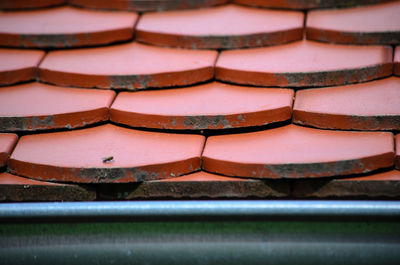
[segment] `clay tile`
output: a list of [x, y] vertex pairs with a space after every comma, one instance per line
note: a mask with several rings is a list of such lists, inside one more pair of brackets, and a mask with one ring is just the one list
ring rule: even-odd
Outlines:
[[0, 201], [69, 201], [94, 200], [96, 197], [96, 191], [88, 190], [76, 185], [66, 184], [59, 184], [28, 179], [7, 173], [0, 173]]
[[65, 4], [66, 0], [11, 0], [13, 1], [3, 0], [5, 1], [0, 1], [0, 9], [7, 10], [27, 9], [40, 8], [53, 6]]
[[238, 50], [222, 51], [216, 64], [216, 78], [220, 80], [241, 84], [246, 84], [264, 86], [297, 87], [310, 87], [340, 85], [363, 82], [382, 77], [388, 76], [392, 74], [392, 48], [388, 46], [361, 46], [339, 45], [319, 43], [310, 41], [302, 41], [283, 45], [268, 47]]
[[0, 13], [0, 45], [4, 46], [19, 47], [46, 47], [56, 48], [89, 46], [106, 44], [118, 41], [127, 40], [131, 39], [133, 35], [133, 28], [138, 16], [136, 13], [118, 13], [112, 12], [83, 10], [69, 7], [56, 7], [58, 8], [45, 9], [41, 10]]
[[108, 124], [101, 126], [82, 130], [23, 136], [17, 145], [9, 161], [9, 169], [15, 174], [41, 180], [78, 182], [89, 183], [133, 182], [174, 177], [198, 170], [200, 166], [200, 156], [204, 143], [204, 137], [199, 135], [183, 135], [140, 131], [123, 128]]
[[197, 86], [178, 89], [158, 90], [135, 92], [121, 92], [114, 102], [110, 111], [110, 119], [115, 122], [136, 127], [143, 127], [165, 129], [217, 129], [256, 126], [287, 120], [291, 118], [291, 108], [294, 94], [293, 90], [235, 86], [214, 82]]
[[200, 49], [236, 49], [246, 47], [256, 47], [280, 44], [302, 39], [303, 35], [303, 26], [304, 14], [301, 12], [255, 9], [233, 5], [227, 5], [205, 9], [177, 11], [150, 13], [144, 13], [137, 25], [136, 40], [156, 45]]
[[59, 87], [47, 85], [39, 83], [30, 83], [21, 85], [0, 88], [0, 131], [26, 131], [43, 129], [64, 128], [76, 128], [102, 121], [108, 120], [108, 110], [115, 96], [115, 91], [110, 91]]
[[321, 128], [352, 130], [400, 130], [400, 78], [392, 77], [376, 81], [353, 85], [312, 89], [297, 91], [296, 96], [293, 113], [293, 122], [300, 124]]
[[320, 198], [331, 197], [358, 197], [362, 196], [371, 197], [400, 197], [400, 190], [398, 187], [400, 183], [400, 171], [396, 170], [392, 170], [384, 173], [376, 173], [371, 175], [359, 177], [348, 178], [329, 180], [301, 180], [295, 182], [293, 186], [293, 196], [298, 197], [316, 197]]
[[45, 51], [33, 50], [27, 50], [5, 49], [0, 49], [0, 85], [8, 85], [31, 80], [35, 79], [36, 75], [36, 69], [41, 60], [45, 54]]
[[[264, 198], [267, 197], [286, 197], [289, 193], [289, 186], [287, 182], [279, 181], [275, 180], [265, 181], [249, 179], [231, 178], [203, 172], [198, 172], [191, 174], [166, 180], [152, 181], [147, 181], [142, 183], [137, 187], [115, 192], [109, 192], [110, 188], [106, 188], [99, 192], [99, 197], [110, 198], [121, 198], [121, 194], [125, 194], [123, 199], [176, 198], [199, 198], [203, 197], [210, 198], [235, 198], [258, 197]], [[117, 196], [113, 195], [117, 192]]]
[[124, 10], [143, 12], [154, 11], [174, 10], [181, 9], [199, 8], [212, 6], [227, 3], [229, 0], [167, 0], [102, 0], [69, 0], [70, 4], [83, 7], [99, 9]]
[[394, 61], [394, 75], [400, 76], [400, 46], [397, 46], [395, 50]]
[[387, 132], [364, 132], [330, 131], [307, 128], [293, 125], [264, 131], [231, 135], [213, 136], [208, 138], [203, 155], [203, 167], [206, 171], [223, 174], [229, 176], [235, 176], [261, 178], [306, 178], [336, 176], [369, 172], [375, 169], [389, 167], [394, 164], [393, 135]]
[[108, 47], [73, 50], [51, 52], [46, 56], [39, 69], [40, 80], [50, 83], [66, 86], [107, 88], [124, 89], [141, 89], [151, 87], [163, 87], [184, 85], [188, 85], [208, 80], [214, 77], [214, 65], [217, 55], [217, 51], [202, 51], [162, 48], [149, 46], [136, 43], [128, 43], [130, 44], [115, 45]]
[[303, 9], [324, 8], [328, 8], [345, 7], [367, 5], [373, 3], [381, 3], [390, 1], [394, 0], [350, 0], [352, 1], [344, 0], [334, 0], [336, 1], [328, 0], [269, 0], [233, 0], [234, 4], [235, 3], [251, 6], [260, 7], [276, 8], [295, 9]]
[[345, 9], [323, 10], [312, 11], [308, 13], [306, 25], [307, 29], [307, 39], [316, 40], [325, 42], [349, 44], [400, 44], [400, 2], [396, 2], [370, 6]]
[[397, 134], [395, 140], [396, 143], [395, 144], [396, 148], [395, 146], [396, 152], [396, 168], [400, 170], [400, 134]]
[[16, 134], [6, 133], [0, 133], [0, 167], [1, 167], [5, 166], [10, 155], [18, 139], [18, 137]]

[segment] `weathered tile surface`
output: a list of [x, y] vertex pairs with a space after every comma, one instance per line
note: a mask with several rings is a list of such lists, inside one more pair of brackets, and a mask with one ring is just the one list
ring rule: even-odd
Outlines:
[[304, 9], [325, 8], [348, 7], [357, 6], [387, 2], [394, 1], [392, 0], [233, 0], [234, 3], [258, 7], [276, 8], [295, 9]]
[[47, 7], [64, 4], [66, 3], [66, 0], [2, 0], [4, 1], [0, 1], [0, 9], [7, 10], [30, 9]]
[[10, 155], [17, 141], [18, 137], [16, 134], [8, 133], [0, 133], [0, 167], [1, 167], [5, 166]]

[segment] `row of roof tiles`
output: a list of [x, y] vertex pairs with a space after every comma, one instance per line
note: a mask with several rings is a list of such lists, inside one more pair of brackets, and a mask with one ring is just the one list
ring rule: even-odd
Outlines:
[[246, 133], [211, 136], [206, 139], [201, 135], [178, 134], [140, 131], [108, 124], [81, 130], [21, 136], [14, 150], [13, 149], [18, 137], [13, 134], [0, 134], [2, 159], [2, 166], [7, 162], [9, 172], [37, 180], [86, 183], [121, 183], [173, 178], [203, 169], [207, 171], [228, 176], [254, 178], [312, 178], [342, 176], [367, 173], [380, 169], [400, 168], [400, 136], [396, 135], [395, 142], [392, 132], [327, 131], [290, 125], [264, 131]]
[[[93, 11], [69, 7], [59, 7], [45, 10], [12, 12], [0, 13], [0, 46], [11, 47], [57, 48], [93, 46], [131, 40], [135, 32], [135, 39], [140, 42], [161, 46], [201, 49], [235, 49], [247, 47], [257, 47], [281, 44], [303, 39], [304, 12], [272, 10], [244, 7], [235, 5], [224, 5], [205, 9], [146, 13], [139, 18], [138, 13], [128, 12]], [[371, 6], [337, 10], [321, 10], [308, 12], [305, 25], [307, 39], [333, 43], [356, 44], [400, 44], [400, 2], [395, 2]]]
[[160, 129], [185, 130], [220, 129], [260, 126], [290, 120], [293, 112], [293, 123], [325, 129], [356, 130], [400, 130], [400, 77], [390, 77], [385, 79], [360, 84], [314, 89], [300, 90], [296, 93], [291, 89], [251, 87], [238, 86], [215, 82], [190, 87], [136, 92], [120, 92], [117, 97], [114, 91], [70, 88], [34, 83], [5, 87], [0, 87], [0, 131], [29, 131], [62, 128], [73, 129], [108, 120], [133, 127]]
[[288, 87], [312, 87], [342, 85], [363, 82], [392, 75], [400, 75], [400, 47], [396, 47], [394, 57], [392, 46], [362, 46], [327, 44], [304, 40], [283, 45], [250, 49], [232, 50], [219, 52], [211, 50], [194, 50], [165, 48], [145, 45], [135, 42], [106, 47], [53, 51], [46, 54], [39, 50], [26, 50], [0, 49], [0, 84], [5, 85], [32, 80], [36, 78], [43, 82], [64, 86], [110, 89], [128, 89], [132, 90], [159, 87], [185, 86], [210, 80], [215, 76], [216, 80], [245, 85]]

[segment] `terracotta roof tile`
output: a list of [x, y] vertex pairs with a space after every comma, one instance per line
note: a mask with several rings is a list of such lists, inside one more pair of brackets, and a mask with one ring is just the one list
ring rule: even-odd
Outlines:
[[394, 75], [400, 76], [400, 46], [397, 46], [395, 50], [394, 59]]
[[216, 78], [220, 80], [241, 84], [257, 85], [264, 86], [297, 87], [312, 87], [321, 86], [340, 85], [363, 82], [391, 75], [392, 73], [392, 48], [388, 46], [360, 46], [338, 45], [320, 43], [309, 41], [302, 41], [284, 45], [260, 48], [225, 51], [221, 53], [216, 64]]
[[112, 121], [136, 127], [143, 127], [165, 129], [215, 129], [257, 126], [290, 119], [294, 91], [289, 89], [277, 89], [236, 86], [214, 82], [192, 87], [176, 89], [145, 91], [132, 93], [128, 92], [121, 92], [114, 102], [110, 111], [110, 117]]
[[303, 180], [295, 182], [293, 188], [293, 195], [296, 197], [316, 197], [320, 198], [331, 197], [358, 197], [362, 196], [373, 197], [400, 197], [400, 189], [398, 188], [400, 184], [400, 171], [396, 170], [386, 172], [374, 174], [368, 176], [349, 178], [329, 180]]
[[309, 39], [327, 42], [351, 44], [400, 44], [400, 2], [396, 2], [370, 6], [345, 9], [311, 11], [307, 16], [307, 38]]
[[200, 157], [204, 143], [204, 137], [199, 135], [185, 135], [149, 132], [140, 131], [123, 128], [108, 124], [98, 127], [67, 132], [61, 132], [23, 136], [17, 145], [9, 161], [9, 169], [15, 174], [41, 180], [83, 182], [89, 183], [106, 182], [133, 182], [174, 177], [198, 170], [200, 166]]
[[16, 134], [6, 133], [0, 133], [0, 167], [1, 167], [5, 166], [10, 155], [18, 139], [18, 137]]
[[293, 122], [300, 124], [321, 128], [349, 130], [400, 130], [400, 78], [392, 77], [376, 81], [353, 85], [312, 89], [297, 91], [296, 96], [293, 113]]
[[92, 11], [84, 10], [68, 7], [58, 7], [56, 8], [30, 11], [24, 11], [0, 13], [0, 45], [4, 46], [19, 47], [32, 47], [41, 48], [50, 47], [54, 48], [88, 46], [112, 43], [113, 42], [132, 39], [133, 33], [133, 28], [138, 16], [136, 13], [119, 13], [99, 11]]
[[227, 3], [229, 0], [167, 0], [69, 0], [69, 3], [79, 6], [90, 8], [106, 9], [119, 10], [125, 10], [145, 12], [148, 11], [158, 11], [169, 10], [182, 9], [199, 8], [217, 5]]
[[303, 35], [303, 26], [304, 14], [300, 12], [257, 9], [231, 5], [222, 6], [204, 9], [150, 13], [144, 13], [137, 25], [136, 40], [156, 45], [176, 47], [209, 49], [210, 48], [236, 49], [246, 47], [255, 47], [280, 44], [302, 39]]
[[395, 140], [396, 157], [396, 168], [400, 170], [400, 134], [397, 134]]
[[42, 129], [65, 128], [71, 129], [102, 121], [108, 120], [109, 112], [109, 108], [115, 96], [115, 92], [99, 90], [70, 88], [52, 86], [38, 83], [28, 83], [28, 84], [6, 87], [0, 87], [0, 131], [26, 131]]
[[137, 43], [128, 43], [130, 44], [115, 45], [107, 47], [73, 50], [55, 51], [51, 52], [46, 56], [39, 69], [39, 76], [41, 81], [65, 86], [88, 87], [126, 89], [141, 89], [151, 87], [164, 87], [181, 85], [188, 85], [209, 80], [214, 76], [214, 65], [217, 55], [217, 51], [210, 51], [206, 50], [202, 51], [186, 50], [154, 47]]
[[327, 8], [344, 7], [365, 5], [392, 1], [394, 0], [333, 0], [335, 1], [329, 0], [233, 0], [233, 2], [245, 5], [261, 7], [277, 8], [296, 9], [304, 9], [323, 8]]
[[231, 135], [213, 136], [208, 138], [203, 155], [203, 167], [206, 171], [218, 173], [230, 176], [265, 178], [303, 178], [337, 176], [368, 172], [380, 168], [394, 166], [393, 136], [391, 133], [369, 132], [328, 131], [301, 127], [293, 125], [289, 125], [284, 127], [257, 132]]
[[36, 68], [44, 56], [46, 52], [38, 50], [28, 50], [6, 49], [0, 49], [0, 85], [8, 85], [31, 80], [35, 79], [36, 75]]
[[34, 180], [29, 179], [7, 173], [0, 173], [0, 201], [82, 201], [94, 200], [96, 197], [96, 192], [93, 190], [88, 190], [77, 185], [65, 184], [59, 184]]
[[5, 1], [0, 1], [0, 9], [7, 10], [12, 9], [16, 10], [17, 9], [25, 9], [40, 8], [52, 6], [59, 5], [66, 3], [66, 0], [11, 0], [13, 1], [3, 0]]

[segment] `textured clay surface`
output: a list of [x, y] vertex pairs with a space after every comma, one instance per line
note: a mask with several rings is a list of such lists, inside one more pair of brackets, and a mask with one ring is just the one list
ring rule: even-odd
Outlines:
[[18, 139], [18, 137], [16, 134], [8, 133], [0, 133], [0, 167], [1, 167], [5, 166], [10, 155]]
[[154, 47], [137, 43], [127, 43], [129, 44], [115, 45], [108, 47], [60, 51], [54, 51], [49, 53], [41, 64], [39, 70], [39, 76], [42, 81], [64, 86], [86, 87], [90, 88], [94, 87], [108, 89], [112, 88], [117, 89], [142, 89], [150, 87], [157, 87], [180, 86], [188, 85], [209, 80], [214, 77], [214, 64], [217, 56], [217, 52], [208, 50], [200, 51]]
[[13, 10], [22, 9], [27, 9], [40, 8], [53, 6], [58, 5], [65, 4], [66, 0], [2, 0], [4, 1], [0, 1], [0, 9], [9, 10], [9, 9]]
[[35, 79], [36, 75], [36, 69], [45, 54], [45, 51], [35, 50], [28, 50], [6, 49], [0, 49], [0, 85], [8, 85], [31, 80]]
[[99, 45], [131, 39], [133, 35], [134, 26], [138, 16], [136, 13], [120, 13], [100, 11], [92, 11], [67, 7], [58, 7], [49, 9], [0, 13], [0, 45], [14, 47], [57, 48]]
[[353, 44], [400, 44], [400, 2], [361, 7], [346, 9], [324, 10], [312, 11], [308, 13], [306, 26], [307, 30], [307, 39], [336, 43]]
[[400, 197], [400, 171], [396, 170], [359, 177], [328, 180], [298, 180], [294, 182], [292, 193], [292, 196], [297, 197], [315, 197], [319, 198], [330, 197]]
[[321, 128], [348, 130], [400, 130], [400, 78], [393, 77], [375, 81], [353, 85], [312, 89], [297, 91], [293, 111], [293, 122], [299, 124]]
[[96, 192], [84, 188], [76, 185], [66, 184], [59, 184], [34, 180], [29, 179], [7, 173], [0, 173], [0, 201], [83, 201], [94, 200], [96, 197]]
[[175, 177], [195, 171], [200, 168], [200, 157], [204, 143], [204, 137], [199, 135], [188, 135], [147, 132], [123, 128], [108, 124], [102, 126], [86, 129], [67, 132], [60, 132], [36, 135], [22, 136], [9, 161], [9, 169], [15, 174], [40, 180], [55, 181], [64, 181], [88, 183], [134, 182]]
[[214, 82], [203, 85], [176, 89], [158, 90], [135, 92], [121, 92], [114, 102], [110, 111], [110, 119], [115, 122], [135, 127], [141, 127], [165, 129], [188, 129], [192, 130], [233, 128], [264, 125], [275, 122], [291, 119], [291, 110], [294, 92], [289, 89], [280, 89], [237, 86]]
[[205, 9], [149, 13], [143, 14], [136, 28], [136, 39], [139, 41], [162, 46], [179, 47], [197, 49], [235, 49], [247, 47], [256, 47], [280, 44], [302, 39], [303, 35], [303, 28], [304, 14], [301, 12], [270, 10], [250, 8], [233, 5], [226, 5]]
[[398, 46], [395, 48], [394, 61], [394, 75], [400, 76], [400, 46]]
[[199, 172], [167, 180], [153, 181], [142, 182], [137, 188], [127, 193], [124, 199], [130, 199], [169, 198], [239, 198], [256, 197], [260, 198], [271, 197], [284, 197], [288, 195], [289, 191], [289, 184], [278, 180], [273, 180], [267, 181], [233, 178], [221, 176], [204, 172]]
[[27, 83], [27, 84], [5, 87], [0, 87], [0, 131], [26, 131], [43, 129], [64, 128], [70, 129], [84, 126], [98, 122], [108, 120], [109, 114], [109, 108], [115, 96], [115, 91], [110, 91], [59, 87], [38, 83]]
[[395, 140], [396, 157], [396, 168], [400, 170], [400, 134], [397, 134]]
[[287, 126], [258, 132], [216, 136], [208, 137], [203, 155], [203, 168], [207, 171], [232, 176], [260, 178], [309, 178], [347, 175], [351, 174], [364, 173], [380, 168], [390, 167], [394, 165], [393, 134], [386, 132], [364, 132], [330, 131], [307, 128], [294, 125]]
[[303, 9], [324, 8], [347, 7], [374, 4], [392, 1], [394, 0], [233, 0], [234, 3], [258, 7], [278, 8], [293, 9]]
[[212, 6], [226, 3], [230, 0], [69, 0], [69, 3], [78, 6], [97, 9], [124, 10], [141, 12], [170, 10], [199, 8]]
[[363, 82], [391, 75], [392, 73], [392, 48], [389, 46], [369, 46], [339, 45], [320, 43], [306, 40], [283, 45], [269, 47], [226, 51], [222, 51], [216, 64], [216, 79], [233, 83], [265, 86], [296, 87], [312, 87], [338, 85], [342, 85]]

